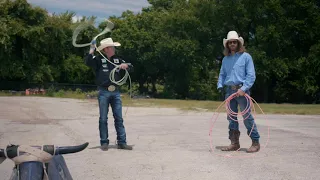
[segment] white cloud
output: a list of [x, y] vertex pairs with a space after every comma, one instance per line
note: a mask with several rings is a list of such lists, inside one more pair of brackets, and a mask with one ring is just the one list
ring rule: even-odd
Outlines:
[[73, 16], [72, 19], [73, 22], [76, 22], [81, 20], [82, 18], [82, 16]]
[[90, 15], [97, 16], [120, 15], [123, 11], [130, 10], [134, 12], [138, 12], [144, 7], [149, 6], [149, 3], [145, 0], [107, 0], [109, 1], [103, 0], [67, 0], [28, 0], [29, 3], [35, 5], [45, 8], [49, 11], [52, 9], [63, 11], [73, 11], [78, 14], [87, 14], [89, 17]]

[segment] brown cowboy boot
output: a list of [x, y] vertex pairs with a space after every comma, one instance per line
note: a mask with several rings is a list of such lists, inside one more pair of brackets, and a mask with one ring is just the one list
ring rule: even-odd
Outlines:
[[228, 147], [222, 148], [220, 149], [223, 151], [235, 151], [239, 149], [240, 147], [239, 139], [240, 135], [240, 131], [238, 130], [230, 130], [229, 133], [230, 133], [229, 136], [230, 141], [231, 139], [231, 143]]
[[258, 141], [252, 140], [252, 144], [250, 148], [249, 149], [248, 148], [246, 152], [248, 153], [252, 153], [257, 152], [260, 150], [260, 145]]

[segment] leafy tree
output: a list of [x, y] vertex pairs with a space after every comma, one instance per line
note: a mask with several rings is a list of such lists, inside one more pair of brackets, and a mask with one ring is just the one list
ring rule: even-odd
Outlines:
[[[98, 38], [98, 42], [105, 37], [111, 37], [123, 45], [116, 50], [124, 59], [132, 62], [136, 69], [131, 75], [133, 82], [138, 85], [139, 93], [150, 93], [155, 97], [218, 100], [219, 96], [216, 89], [217, 80], [221, 63], [223, 48], [222, 41], [230, 30], [235, 30], [244, 38], [247, 51], [252, 55], [256, 70], [257, 78], [252, 90], [252, 95], [258, 102], [297, 103], [319, 103], [320, 97], [320, 72], [319, 58], [320, 47], [319, 36], [320, 20], [319, 1], [313, 0], [273, 0], [269, 1], [239, 0], [222, 1], [218, 0], [209, 1], [205, 0], [178, 0], [174, 1], [164, 0], [148, 0], [151, 6], [143, 8], [140, 14], [125, 10], [119, 17], [115, 16], [108, 17], [115, 25], [114, 30]], [[39, 7], [33, 7], [25, 0], [3, 0], [0, 4], [0, 74], [1, 88], [9, 88], [10, 84], [4, 82], [15, 81], [21, 84], [28, 84], [35, 83], [42, 84], [50, 82], [63, 83], [94, 84], [94, 72], [84, 65], [83, 57], [90, 47], [80, 48], [73, 47], [72, 42], [73, 33], [78, 26], [85, 22], [93, 23], [81, 31], [77, 37], [77, 44], [89, 43], [91, 39], [105, 28], [106, 24], [104, 21], [96, 26], [96, 16], [84, 17], [77, 22], [73, 22], [74, 12], [67, 12], [59, 14], [50, 14], [45, 10]], [[147, 86], [151, 83], [151, 91]]]

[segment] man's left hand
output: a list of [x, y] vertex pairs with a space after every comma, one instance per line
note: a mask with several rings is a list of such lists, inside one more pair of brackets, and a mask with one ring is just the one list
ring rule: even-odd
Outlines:
[[127, 69], [128, 67], [128, 65], [124, 63], [123, 63], [121, 64], [120, 65], [120, 69]]
[[238, 96], [244, 96], [245, 94], [245, 92], [240, 89], [239, 88], [237, 92]]

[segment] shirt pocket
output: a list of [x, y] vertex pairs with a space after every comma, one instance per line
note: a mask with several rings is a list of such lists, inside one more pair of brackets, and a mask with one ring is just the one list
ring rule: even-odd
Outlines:
[[234, 72], [235, 71], [237, 75], [241, 76], [245, 76], [245, 72], [246, 72], [245, 68], [246, 66], [245, 61], [239, 61], [235, 64], [234, 68]]

